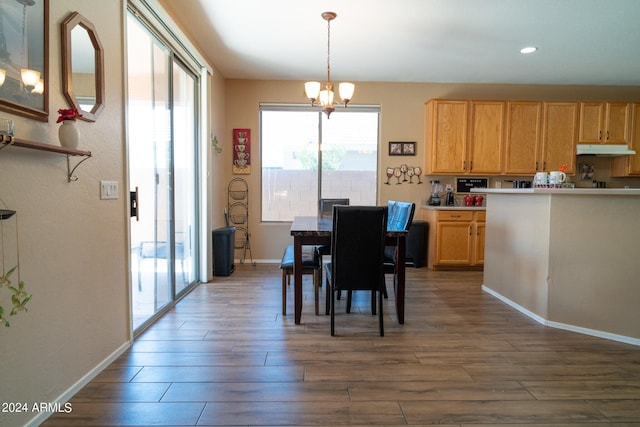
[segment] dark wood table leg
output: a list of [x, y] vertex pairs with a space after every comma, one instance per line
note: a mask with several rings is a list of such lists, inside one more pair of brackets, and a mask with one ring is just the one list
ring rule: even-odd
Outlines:
[[394, 290], [395, 296], [396, 312], [399, 324], [404, 324], [404, 318], [405, 286], [405, 268], [406, 246], [406, 236], [401, 236], [397, 238], [397, 255], [396, 270], [397, 280], [393, 282], [395, 286]]
[[294, 239], [294, 290], [295, 324], [300, 324], [301, 320], [302, 304], [302, 241], [301, 237], [295, 236]]

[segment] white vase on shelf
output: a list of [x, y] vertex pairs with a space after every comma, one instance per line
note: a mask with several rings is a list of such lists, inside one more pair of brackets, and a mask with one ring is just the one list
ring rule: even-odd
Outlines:
[[76, 120], [63, 120], [58, 133], [61, 146], [68, 148], [74, 149], [78, 149], [79, 139], [79, 132], [76, 126]]

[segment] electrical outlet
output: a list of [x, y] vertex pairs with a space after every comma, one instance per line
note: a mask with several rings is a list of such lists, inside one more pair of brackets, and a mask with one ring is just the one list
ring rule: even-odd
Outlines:
[[119, 195], [118, 181], [100, 181], [100, 200], [109, 200], [118, 199]]

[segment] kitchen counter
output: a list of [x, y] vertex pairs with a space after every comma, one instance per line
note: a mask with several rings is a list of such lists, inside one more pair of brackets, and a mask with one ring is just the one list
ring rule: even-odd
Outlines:
[[420, 207], [423, 209], [436, 210], [484, 210], [487, 208], [484, 206], [447, 206], [443, 205], [439, 206], [431, 206], [422, 204]]
[[536, 189], [482, 189], [487, 196], [484, 280], [483, 289], [541, 323], [545, 325], [634, 344], [640, 344], [640, 189]]
[[640, 189], [606, 188], [499, 188], [501, 189], [493, 188], [484, 188], [482, 189], [472, 189], [471, 191], [475, 193], [492, 194], [542, 194], [565, 195], [609, 195], [632, 196], [640, 196]]

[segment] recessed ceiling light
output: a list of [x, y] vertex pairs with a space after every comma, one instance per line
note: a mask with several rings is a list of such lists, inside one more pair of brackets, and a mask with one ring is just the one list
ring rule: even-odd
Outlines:
[[525, 47], [520, 50], [521, 53], [526, 54], [532, 53], [538, 50], [538, 48], [536, 47], [530, 46], [532, 47]]

